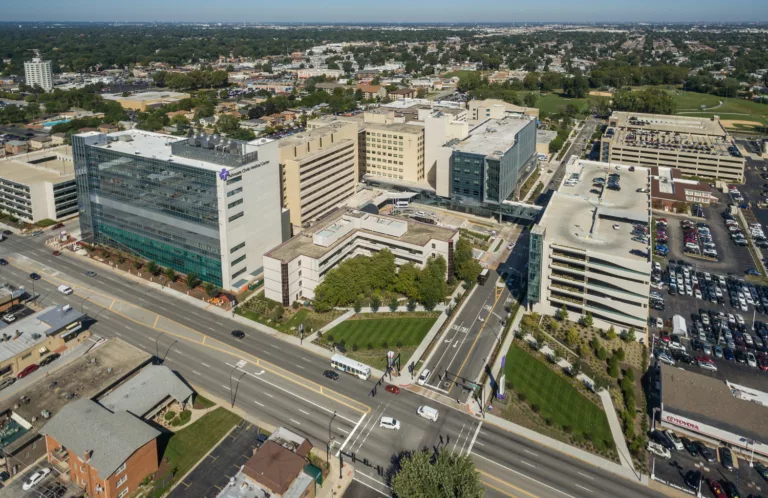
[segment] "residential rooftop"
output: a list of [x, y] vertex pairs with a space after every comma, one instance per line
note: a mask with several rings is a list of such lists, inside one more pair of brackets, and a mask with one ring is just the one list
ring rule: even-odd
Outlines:
[[47, 337], [60, 331], [69, 325], [83, 319], [87, 315], [69, 306], [64, 307], [50, 306], [43, 310], [8, 324], [0, 321], [0, 362], [4, 362], [45, 341]]
[[488, 119], [470, 131], [468, 137], [454, 145], [453, 149], [457, 151], [491, 157], [499, 159], [515, 144], [517, 134], [527, 125], [531, 123], [531, 119], [508, 116], [500, 120]]
[[160, 365], [147, 365], [133, 376], [102, 397], [98, 401], [101, 405], [113, 412], [127, 411], [139, 417], [143, 417], [158, 406], [170, 396], [179, 403], [185, 403], [192, 397], [193, 391], [168, 367]]
[[616, 146], [658, 150], [660, 154], [667, 152], [714, 156], [729, 156], [742, 157], [718, 119], [712, 119], [682, 116], [618, 112], [614, 112], [609, 120], [603, 139]]
[[[633, 223], [648, 224], [650, 220], [648, 184], [649, 172], [647, 168], [637, 167], [630, 171], [629, 166], [588, 161], [573, 158], [567, 165], [562, 185], [553, 194], [539, 225], [546, 228], [548, 240], [553, 243], [580, 249], [608, 253], [627, 258], [638, 257], [629, 252], [636, 249], [648, 253], [647, 244], [632, 240]], [[621, 191], [592, 186], [595, 178], [608, 179], [610, 174], [619, 174]], [[577, 180], [575, 185], [565, 185], [569, 179]], [[637, 191], [645, 188], [645, 192]]]
[[[760, 399], [750, 396], [752, 390], [731, 384], [710, 376], [674, 367], [662, 365], [662, 399], [665, 410], [735, 434], [768, 444], [768, 434], [765, 429], [765, 421], [768, 417], [768, 406], [748, 399]], [[761, 392], [763, 399], [768, 395]]]
[[[259, 146], [272, 141], [268, 139], [259, 139], [248, 142], [228, 139], [220, 136], [196, 135], [189, 137], [179, 137], [133, 129], [106, 134], [106, 141], [93, 147], [107, 149], [130, 156], [147, 157], [162, 161], [167, 161], [207, 170], [219, 172], [225, 167], [235, 168], [256, 162], [258, 158], [257, 150]], [[87, 132], [79, 135], [88, 137], [102, 135], [98, 132]]]
[[169, 100], [179, 100], [190, 97], [191, 95], [187, 93], [168, 91], [148, 91], [130, 95], [126, 97], [121, 94], [102, 94], [103, 98], [107, 100], [114, 100], [119, 101], [123, 100], [132, 101], [146, 101]]
[[265, 254], [265, 256], [288, 262], [300, 256], [305, 256], [317, 259], [328, 253], [333, 252], [355, 233], [360, 232], [370, 233], [382, 237], [413, 245], [424, 246], [431, 240], [449, 240], [455, 236], [456, 230], [406, 219], [371, 214], [351, 209], [338, 209], [323, 221], [315, 225], [308, 230], [297, 235]]
[[0, 178], [21, 184], [26, 185], [48, 182], [53, 184], [74, 180], [74, 165], [72, 158], [70, 146], [59, 146], [42, 151], [13, 156], [0, 160]]
[[[7, 452], [12, 454], [36, 438], [47, 419], [41, 416], [43, 410], [55, 415], [72, 400], [92, 398], [105, 391], [135, 370], [150, 361], [151, 355], [117, 338], [109, 340], [63, 366], [50, 372], [50, 374], [37, 380], [16, 395], [7, 398], [0, 403], [0, 414], [12, 411], [14, 417], [31, 426], [27, 432], [3, 448]], [[22, 395], [29, 399], [29, 403], [17, 403]]]

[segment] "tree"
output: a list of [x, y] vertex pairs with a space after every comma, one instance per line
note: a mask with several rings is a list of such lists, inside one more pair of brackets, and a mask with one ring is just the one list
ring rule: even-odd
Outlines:
[[201, 281], [200, 280], [197, 273], [192, 272], [192, 273], [187, 274], [186, 280], [186, 284], [189, 290], [193, 289], [199, 285]]
[[150, 261], [147, 265], [147, 271], [152, 274], [155, 275], [159, 274], [160, 268], [155, 261]]
[[619, 360], [617, 355], [613, 354], [608, 363], [608, 371], [609, 375], [613, 378], [618, 378], [619, 372], [619, 368], [618, 364]]
[[175, 282], [176, 280], [176, 273], [174, 269], [169, 267], [165, 269], [164, 274], [169, 281], [171, 282]]
[[396, 297], [392, 297], [389, 303], [389, 308], [392, 313], [396, 312], [399, 306], [399, 303]]
[[587, 311], [586, 315], [582, 318], [582, 324], [587, 327], [592, 327], [594, 323], [594, 321], [592, 315], [590, 311]]
[[567, 319], [568, 315], [567, 309], [566, 309], [565, 305], [562, 305], [561, 309], [557, 311], [556, 316], [557, 320], [563, 321]]
[[616, 333], [615, 329], [613, 325], [612, 324], [606, 332], [606, 337], [608, 340], [612, 340], [616, 338]]
[[624, 334], [623, 335], [623, 339], [627, 342], [632, 342], [636, 341], [636, 335], [634, 327], [630, 327], [628, 331]]
[[577, 343], [579, 338], [579, 336], [577, 330], [573, 327], [569, 327], [566, 333], [566, 342], [568, 342], [568, 344], [573, 345]]
[[279, 321], [283, 318], [285, 310], [282, 304], [278, 304], [273, 310], [271, 314], [271, 319], [275, 321]]
[[457, 243], [454, 253], [455, 271], [458, 278], [467, 282], [476, 282], [478, 277], [482, 270], [482, 268], [477, 260], [473, 256], [472, 246], [470, 240], [462, 236]]
[[213, 284], [209, 282], [205, 284], [204, 288], [207, 295], [212, 298], [218, 296], [219, 292], [219, 289]]
[[537, 95], [534, 93], [529, 93], [524, 96], [524, 100], [525, 106], [530, 107], [535, 107], [537, 100]]
[[474, 464], [469, 455], [459, 456], [448, 451], [443, 448], [436, 456], [429, 452], [416, 452], [406, 456], [401, 460], [400, 468], [392, 480], [392, 489], [395, 495], [401, 498], [451, 498], [455, 497], [470, 498], [479, 498], [486, 494], [480, 480], [480, 475], [475, 469]]
[[354, 309], [355, 313], [360, 313], [360, 312], [362, 308], [362, 304], [359, 298], [354, 302]]
[[419, 292], [417, 280], [418, 280], [419, 270], [413, 263], [406, 263], [400, 267], [396, 278], [395, 287], [396, 291], [412, 299], [418, 298]]
[[416, 308], [417, 304], [415, 300], [413, 298], [409, 298], [407, 305], [407, 309], [409, 312], [413, 312]]
[[374, 296], [371, 300], [370, 305], [372, 312], [376, 313], [379, 309], [381, 304], [380, 298], [378, 296]]

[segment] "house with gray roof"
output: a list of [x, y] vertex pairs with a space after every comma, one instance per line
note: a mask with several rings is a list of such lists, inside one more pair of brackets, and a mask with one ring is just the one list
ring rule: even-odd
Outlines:
[[158, 456], [156, 440], [161, 433], [128, 411], [112, 412], [90, 399], [80, 399], [67, 405], [42, 428], [41, 433], [45, 435], [47, 456], [50, 463], [68, 472], [71, 480], [83, 488], [89, 496], [103, 496], [107, 498], [121, 498], [136, 489], [144, 478], [158, 470]]
[[174, 401], [180, 404], [183, 409], [186, 404], [192, 400], [193, 391], [183, 382], [168, 367], [160, 365], [148, 365], [97, 401], [111, 412], [126, 411], [144, 419], [149, 419]]

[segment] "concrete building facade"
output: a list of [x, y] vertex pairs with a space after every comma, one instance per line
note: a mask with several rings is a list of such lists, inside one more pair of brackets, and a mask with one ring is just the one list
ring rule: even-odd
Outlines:
[[323, 281], [326, 274], [344, 260], [359, 255], [369, 255], [388, 248], [394, 255], [397, 266], [410, 262], [422, 268], [431, 257], [440, 255], [447, 261], [448, 273], [447, 278], [453, 274], [453, 252], [459, 237], [458, 231], [442, 227], [391, 217], [370, 214], [354, 210], [340, 210], [336, 216], [331, 217], [306, 232], [292, 238], [264, 255], [264, 273], [265, 297], [287, 305], [302, 298], [314, 298], [316, 287]]
[[451, 198], [483, 204], [500, 204], [511, 196], [521, 181], [536, 166], [536, 122], [532, 118], [507, 116], [499, 120], [489, 119], [470, 131], [468, 137], [452, 145], [451, 170]]
[[509, 114], [519, 116], [525, 116], [538, 118], [539, 114], [539, 109], [519, 106], [497, 99], [488, 99], [484, 100], [472, 100], [468, 103], [469, 121], [472, 126], [477, 125], [488, 119], [501, 120]]
[[295, 233], [300, 232], [302, 228], [325, 215], [346, 201], [355, 194], [358, 180], [358, 129], [354, 123], [335, 122], [326, 126], [306, 131], [278, 141], [281, 172], [282, 198], [284, 208], [290, 210], [290, 220]]
[[45, 61], [39, 58], [35, 58], [31, 61], [25, 61], [24, 64], [26, 84], [30, 86], [39, 86], [48, 92], [53, 91], [52, 60]]
[[262, 254], [287, 238], [290, 231], [287, 211], [281, 209], [278, 142], [266, 139], [245, 142], [201, 134], [182, 138], [135, 130], [130, 130], [106, 135], [94, 131], [72, 136], [79, 201], [80, 219], [83, 240], [111, 245], [185, 274], [195, 273], [204, 281], [231, 290], [240, 290], [261, 273]]
[[716, 116], [712, 119], [672, 115], [662, 115], [622, 112], [614, 112], [609, 119], [608, 126], [601, 140], [601, 161], [606, 162], [628, 164], [649, 167], [655, 166], [677, 168], [686, 176], [713, 178], [739, 183], [744, 181], [745, 158], [741, 155], [732, 138], [726, 131]]
[[0, 211], [10, 214], [26, 222], [35, 222], [45, 219], [50, 219], [56, 221], [72, 217], [77, 214], [77, 190], [74, 172], [74, 165], [70, 147], [62, 146], [20, 156], [10, 157], [0, 160]]
[[[528, 287], [528, 301], [534, 312], [552, 315], [565, 306], [571, 321], [577, 321], [589, 311], [592, 315], [596, 326], [603, 328], [614, 326], [619, 331], [633, 327], [637, 330], [647, 330], [651, 264], [648, 244], [639, 240], [633, 235], [634, 225], [650, 226], [649, 169], [637, 167], [630, 173], [628, 167], [575, 159], [567, 165], [564, 181], [575, 180], [554, 193], [543, 216], [531, 231], [529, 246]], [[603, 188], [600, 195], [592, 194], [594, 178], [605, 178], [614, 174], [620, 174], [621, 191]]]

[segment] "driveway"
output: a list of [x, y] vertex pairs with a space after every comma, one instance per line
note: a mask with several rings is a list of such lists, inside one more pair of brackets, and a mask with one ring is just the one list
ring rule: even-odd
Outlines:
[[212, 498], [219, 494], [229, 481], [250, 458], [256, 448], [256, 439], [259, 433], [259, 428], [247, 422], [243, 421], [195, 467], [193, 471], [185, 477], [183, 481], [176, 486], [169, 495], [169, 498], [183, 498], [187, 497]]

